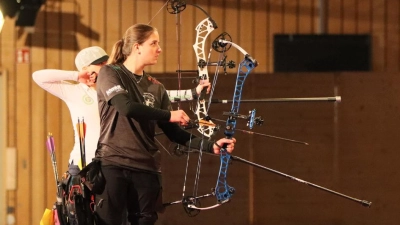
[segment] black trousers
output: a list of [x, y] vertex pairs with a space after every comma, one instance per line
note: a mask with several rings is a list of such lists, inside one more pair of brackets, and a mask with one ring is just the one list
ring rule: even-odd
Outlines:
[[105, 189], [102, 194], [96, 195], [95, 199], [96, 205], [95, 211], [98, 225], [120, 225], [125, 219], [128, 213], [128, 220], [131, 225], [153, 225], [158, 220], [157, 211], [162, 205], [162, 198], [161, 175], [139, 171], [135, 171], [113, 166], [103, 166], [102, 171], [106, 181]]

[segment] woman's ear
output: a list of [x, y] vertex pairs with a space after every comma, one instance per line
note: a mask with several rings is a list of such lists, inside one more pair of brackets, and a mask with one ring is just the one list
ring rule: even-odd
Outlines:
[[135, 51], [136, 52], [140, 55], [141, 53], [139, 49], [139, 46], [141, 46], [137, 43], [136, 42], [133, 46], [133, 48]]
[[133, 43], [133, 48], [135, 51], [139, 51], [139, 45], [140, 44], [136, 43], [134, 45]]

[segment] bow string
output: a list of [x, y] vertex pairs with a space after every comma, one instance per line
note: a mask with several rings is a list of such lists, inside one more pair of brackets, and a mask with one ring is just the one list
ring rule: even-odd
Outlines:
[[[215, 65], [216, 67], [214, 78], [211, 86], [210, 99], [207, 106], [202, 94], [198, 97], [196, 108], [194, 112], [197, 118], [197, 129], [202, 136], [210, 138], [217, 129], [216, 126], [208, 115], [208, 111], [211, 103], [211, 98], [215, 89], [216, 82], [220, 66], [232, 68], [236, 66], [233, 62], [226, 63], [226, 57], [225, 52], [233, 46], [243, 53], [245, 57], [238, 70], [233, 100], [232, 108], [230, 112], [226, 123], [225, 136], [229, 139], [233, 138], [237, 118], [240, 118], [238, 114], [242, 90], [245, 79], [252, 69], [257, 66], [257, 61], [251, 58], [249, 54], [242, 49], [241, 47], [230, 41], [230, 35], [224, 32], [217, 37], [218, 42], [214, 41], [210, 49], [208, 56], [205, 51], [205, 45], [208, 37], [217, 27], [217, 25], [204, 9], [194, 4], [188, 4], [184, 1], [178, 0], [169, 0], [164, 5], [170, 14], [179, 14], [189, 5], [193, 6], [201, 10], [207, 17], [200, 22], [196, 27], [196, 38], [193, 47], [196, 56], [198, 76], [197, 83], [206, 82], [210, 82], [210, 78], [208, 72], [208, 65]], [[202, 143], [200, 148], [194, 187], [193, 196], [186, 196], [185, 192], [190, 149], [187, 153], [187, 162], [183, 188], [183, 195], [182, 200], [164, 204], [165, 206], [180, 203], [182, 203], [188, 215], [193, 216], [197, 215], [200, 210], [206, 210], [215, 208], [229, 201], [235, 190], [234, 188], [229, 186], [226, 181], [228, 168], [230, 159], [230, 155], [226, 150], [226, 146], [221, 146], [220, 157], [220, 167], [216, 185], [212, 190], [212, 193], [199, 196], [197, 194], [201, 165], [201, 161], [203, 150]], [[215, 196], [217, 200], [217, 204], [207, 207], [200, 207], [200, 199], [211, 196]], [[221, 54], [217, 63], [209, 63], [212, 49], [214, 49]], [[250, 117], [248, 118], [253, 118], [255, 114], [255, 110]]]
[[[210, 98], [206, 107], [206, 101], [199, 97], [195, 112], [197, 119], [196, 123], [191, 123], [190, 126], [197, 127], [203, 138], [206, 137], [210, 138], [218, 128], [212, 121], [208, 114], [218, 74], [218, 68], [222, 65], [226, 74], [226, 67], [235, 68], [235, 63], [231, 61], [227, 64], [225, 52], [233, 46], [242, 53], [244, 57], [238, 68], [231, 109], [229, 112], [224, 112], [223, 115], [228, 116], [225, 125], [224, 133], [227, 139], [232, 139], [235, 134], [237, 119], [247, 119], [247, 125], [251, 130], [254, 124], [261, 125], [264, 119], [255, 116], [256, 110], [251, 110], [248, 115], [240, 115], [239, 111], [244, 83], [247, 77], [254, 68], [258, 66], [258, 62], [248, 53], [241, 47], [232, 41], [228, 33], [225, 32], [221, 34], [212, 42], [212, 47], [206, 59], [205, 44], [207, 38], [213, 30], [217, 28], [215, 21], [200, 7], [193, 4], [188, 4], [196, 7], [205, 13], [208, 16], [196, 26], [196, 41], [193, 47], [196, 55], [198, 71], [198, 82], [204, 80], [209, 82], [208, 65], [216, 65], [217, 67], [211, 88]], [[178, 145], [178, 148], [185, 149], [176, 151], [183, 153], [187, 153], [187, 161], [183, 189], [182, 199], [180, 200], [163, 204], [166, 206], [177, 204], [182, 204], [186, 212], [190, 216], [195, 216], [201, 211], [215, 208], [229, 201], [236, 190], [227, 184], [227, 173], [230, 161], [235, 160], [280, 175], [307, 185], [360, 203], [364, 206], [371, 207], [371, 202], [354, 198], [294, 177], [271, 169], [232, 155], [226, 149], [227, 145], [220, 146], [220, 167], [216, 185], [209, 194], [197, 195], [203, 148], [201, 143], [200, 149], [194, 151]], [[198, 152], [199, 154], [194, 188], [192, 197], [185, 194], [188, 170], [189, 156], [189, 152]], [[177, 14], [183, 11], [186, 7], [186, 2], [179, 0], [169, 0], [164, 5], [171, 14]], [[217, 199], [216, 204], [206, 207], [201, 207], [200, 199], [214, 196]], [[220, 57], [217, 63], [213, 63], [209, 62], [212, 49], [220, 53]], [[285, 139], [273, 136], [268, 137], [276, 138], [308, 145], [308, 143]], [[237, 129], [239, 132], [244, 130]], [[212, 153], [203, 152], [207, 154]], [[160, 9], [157, 14], [162, 10]]]

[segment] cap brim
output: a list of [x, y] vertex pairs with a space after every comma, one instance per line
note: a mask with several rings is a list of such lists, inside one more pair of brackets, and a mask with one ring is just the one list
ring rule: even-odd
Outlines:
[[108, 60], [109, 56], [108, 55], [104, 55], [106, 56], [103, 56], [100, 58], [92, 62], [90, 65], [96, 65], [104, 62]]

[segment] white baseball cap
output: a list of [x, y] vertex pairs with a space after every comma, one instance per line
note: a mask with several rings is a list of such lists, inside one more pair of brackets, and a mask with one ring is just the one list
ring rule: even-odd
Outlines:
[[85, 48], [78, 53], [75, 59], [75, 64], [78, 70], [80, 71], [85, 67], [90, 65], [94, 65], [99, 64], [108, 60], [109, 56], [107, 54], [103, 49], [97, 46], [93, 46], [91, 47]]

